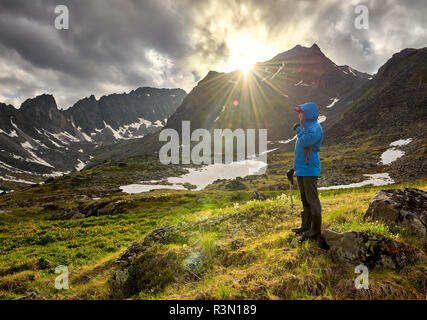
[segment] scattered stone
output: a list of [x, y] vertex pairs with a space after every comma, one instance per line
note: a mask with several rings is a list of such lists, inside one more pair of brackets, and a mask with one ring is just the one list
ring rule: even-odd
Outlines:
[[365, 218], [369, 218], [383, 221], [392, 227], [397, 226], [403, 227], [412, 234], [422, 238], [426, 238], [427, 218], [427, 192], [413, 188], [405, 188], [401, 189], [379, 190], [371, 202], [365, 214]]
[[0, 222], [0, 226], [4, 226], [7, 224], [5, 222], [1, 221]]
[[249, 197], [253, 200], [263, 201], [267, 199], [266, 195], [257, 191], [256, 191]]
[[382, 267], [394, 269], [399, 269], [414, 262], [417, 258], [417, 254], [416, 250], [405, 244], [382, 237], [378, 235], [373, 235], [362, 232], [353, 231], [338, 233], [327, 229], [322, 231], [322, 236], [329, 248], [333, 260], [354, 265], [363, 264], [371, 268], [378, 267]]

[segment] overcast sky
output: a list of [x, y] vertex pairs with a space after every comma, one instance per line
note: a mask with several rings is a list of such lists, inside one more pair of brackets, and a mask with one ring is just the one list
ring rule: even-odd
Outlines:
[[[347, 64], [358, 70], [373, 73], [396, 52], [408, 47], [418, 48], [427, 46], [427, 6], [425, 0], [382, 0], [368, 1], [314, 0], [308, 1], [280, 0], [50, 0], [0, 0], [0, 102], [10, 103], [17, 107], [26, 99], [42, 93], [52, 93], [61, 108], [68, 108], [81, 98], [94, 94], [98, 98], [103, 94], [127, 92], [141, 86], [168, 87], [180, 87], [189, 92], [209, 70], [230, 71], [236, 68], [241, 56], [259, 61], [264, 61], [299, 44], [307, 46], [317, 43], [323, 52], [337, 64]], [[62, 4], [67, 5], [70, 15], [70, 28], [66, 30], [55, 30], [55, 7]], [[355, 5], [366, 5], [369, 9], [369, 30], [359, 30], [354, 27]]]

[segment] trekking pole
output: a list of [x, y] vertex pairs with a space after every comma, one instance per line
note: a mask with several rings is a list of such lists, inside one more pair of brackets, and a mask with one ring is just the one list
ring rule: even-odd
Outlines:
[[292, 184], [290, 180], [289, 182], [289, 186], [290, 196], [291, 202], [291, 206], [292, 212], [294, 207], [293, 204], [293, 197], [292, 188]]

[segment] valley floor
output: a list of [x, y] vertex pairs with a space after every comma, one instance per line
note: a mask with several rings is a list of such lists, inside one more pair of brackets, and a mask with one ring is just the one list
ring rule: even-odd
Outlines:
[[[354, 286], [354, 266], [335, 263], [328, 253], [310, 241], [295, 246], [291, 244], [293, 236], [291, 229], [299, 224], [301, 207], [297, 190], [293, 195], [294, 209], [290, 205], [289, 191], [263, 191], [269, 199], [263, 201], [250, 200], [251, 190], [234, 191], [218, 190], [191, 191], [157, 190], [143, 194], [111, 196], [92, 202], [109, 201], [126, 209], [123, 213], [72, 220], [46, 220], [55, 210], [73, 207], [78, 201], [70, 198], [55, 202], [56, 206], [46, 206], [47, 201], [55, 201], [55, 197], [42, 197], [43, 186], [23, 191], [17, 195], [9, 194], [0, 198], [0, 298], [11, 299], [36, 291], [41, 299], [111, 299], [108, 281], [117, 268], [115, 261], [133, 241], [140, 241], [153, 230], [164, 225], [179, 225], [180, 229], [161, 243], [155, 245], [144, 253], [140, 270], [134, 268], [131, 272], [142, 274], [130, 289], [130, 298], [137, 299], [426, 299], [427, 264], [425, 259], [427, 246], [425, 241], [403, 233], [393, 233], [381, 222], [366, 222], [362, 217], [370, 201], [380, 187], [367, 187], [338, 190], [322, 190], [320, 194], [323, 210], [323, 227], [337, 231], [356, 230], [381, 235], [410, 245], [422, 252], [423, 258], [401, 270], [379, 269], [369, 270], [370, 290], [356, 290]], [[66, 265], [69, 271], [69, 290], [55, 289], [55, 266]], [[387, 186], [388, 188], [415, 187], [427, 191], [427, 179], [414, 182]], [[209, 224], [197, 223], [209, 217], [218, 217], [219, 223]], [[25, 204], [12, 201], [17, 196]]]

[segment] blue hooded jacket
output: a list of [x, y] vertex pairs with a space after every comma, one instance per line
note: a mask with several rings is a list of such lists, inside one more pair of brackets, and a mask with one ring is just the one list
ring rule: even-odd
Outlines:
[[317, 120], [319, 115], [317, 103], [309, 102], [298, 106], [301, 108], [305, 118], [303, 122], [304, 130], [301, 126], [296, 128], [297, 138], [294, 151], [295, 155], [293, 168], [294, 168], [296, 176], [320, 176], [321, 168], [319, 153], [323, 138], [323, 129]]

